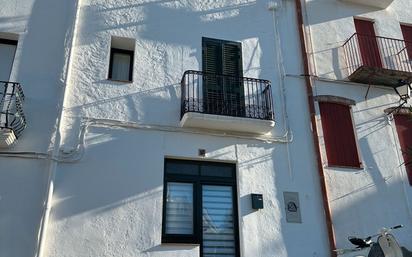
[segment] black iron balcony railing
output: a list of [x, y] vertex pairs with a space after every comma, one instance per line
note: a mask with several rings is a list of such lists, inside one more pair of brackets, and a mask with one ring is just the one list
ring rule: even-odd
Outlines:
[[24, 96], [22, 88], [19, 83], [13, 82], [0, 81], [0, 129], [9, 129], [13, 131], [16, 138], [20, 136], [26, 126], [26, 121], [25, 116], [23, 110], [22, 103], [24, 100]]
[[[343, 47], [347, 63], [349, 74], [349, 80], [351, 76], [359, 71], [363, 67], [368, 67], [371, 74], [372, 75], [378, 71], [387, 71], [387, 76], [378, 78], [383, 82], [391, 82], [388, 78], [390, 71], [394, 77], [392, 81], [397, 81], [401, 78], [396, 78], [396, 76], [401, 77], [409, 76], [412, 71], [412, 43], [404, 40], [384, 37], [367, 35], [355, 33], [344, 43]], [[362, 74], [357, 74], [357, 78]]]
[[182, 95], [181, 102], [181, 117], [188, 112], [192, 112], [239, 117], [266, 120], [274, 120], [274, 115], [272, 101], [271, 85], [270, 81], [260, 79], [213, 74], [192, 70], [188, 70], [183, 75], [181, 82]]

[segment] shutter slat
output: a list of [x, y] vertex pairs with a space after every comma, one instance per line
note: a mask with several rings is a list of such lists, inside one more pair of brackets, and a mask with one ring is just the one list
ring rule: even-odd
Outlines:
[[193, 234], [193, 184], [189, 183], [184, 183], [168, 182], [167, 185], [166, 212], [166, 234]]
[[[202, 187], [203, 219], [203, 256], [235, 256], [236, 253], [235, 248], [234, 226], [233, 211], [233, 202], [232, 187], [228, 186], [213, 186], [205, 185]], [[225, 201], [216, 202], [211, 202], [211, 199], [219, 200], [219, 195], [221, 195]], [[230, 196], [230, 201], [226, 201], [228, 196]], [[213, 194], [213, 197], [206, 197]]]

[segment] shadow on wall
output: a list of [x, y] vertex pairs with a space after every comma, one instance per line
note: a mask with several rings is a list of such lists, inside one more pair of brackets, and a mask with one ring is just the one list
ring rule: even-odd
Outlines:
[[25, 24], [28, 18], [28, 16], [20, 15], [21, 16], [4, 17], [0, 17], [0, 32], [9, 32], [14, 33], [19, 32], [23, 32], [25, 28]]
[[[61, 164], [56, 179], [56, 202], [53, 210], [55, 219], [62, 219], [72, 216], [88, 213], [103, 213], [134, 201], [145, 199], [162, 197], [164, 162], [165, 141], [164, 137], [167, 137], [167, 143], [171, 149], [176, 149], [173, 145], [177, 142], [181, 142], [180, 138], [196, 143], [179, 150], [181, 156], [190, 156], [191, 148], [195, 153], [198, 148], [197, 144], [201, 144], [211, 155], [211, 159], [219, 159], [215, 153], [220, 154], [224, 148], [233, 147], [233, 139], [227, 138], [222, 138], [218, 141], [210, 140], [210, 136], [172, 134], [164, 135], [162, 133], [149, 131], [136, 133], [136, 130], [93, 127], [89, 129], [86, 140], [87, 149], [82, 160], [75, 164]], [[258, 157], [248, 164], [253, 166], [269, 161], [270, 156]]]
[[309, 24], [312, 25], [319, 24], [344, 18], [356, 16], [372, 12], [380, 11], [382, 9], [351, 3], [343, 2], [339, 0], [313, 0], [306, 3], [308, 12], [314, 15], [309, 15]]
[[47, 151], [57, 118], [58, 112], [58, 103], [61, 99], [61, 94], [64, 85], [61, 76], [64, 71], [65, 56], [66, 52], [65, 46], [71, 23], [76, 1], [34, 0], [29, 19], [26, 26], [26, 31], [21, 36], [22, 41], [18, 49], [22, 51], [15, 56], [20, 58], [14, 63], [16, 64], [13, 68], [13, 74], [17, 74], [14, 79], [22, 84], [26, 98], [24, 111], [28, 121], [28, 129], [23, 133], [22, 140], [26, 149], [35, 149], [38, 151]]
[[[131, 33], [137, 33], [137, 38], [154, 42], [154, 44], [162, 44], [182, 46], [188, 46], [192, 49], [201, 49], [201, 37], [214, 37], [222, 39], [239, 41], [251, 38], [257, 38], [257, 42], [261, 45], [261, 49], [268, 49], [272, 52], [265, 53], [262, 57], [266, 57], [268, 63], [273, 63], [273, 45], [270, 44], [271, 40], [270, 33], [264, 26], [255, 26], [258, 24], [267, 25], [267, 21], [258, 14], [265, 10], [264, 0], [255, 1], [244, 0], [237, 4], [229, 5], [224, 2], [216, 2], [212, 3], [199, 0], [195, 1], [185, 1], [179, 6], [179, 2], [166, 0], [164, 1], [153, 1], [140, 4], [126, 5], [114, 8], [108, 8], [100, 6], [91, 6], [85, 7], [85, 12], [83, 16], [88, 18], [85, 22], [89, 26], [81, 28], [85, 34], [95, 34], [99, 31], [121, 30], [125, 30]], [[117, 15], [130, 16], [130, 10], [139, 14], [136, 21], [132, 22], [127, 21], [130, 19], [112, 21], [107, 18]], [[80, 45], [89, 44], [93, 43], [94, 37], [82, 37]], [[197, 62], [201, 64], [201, 51], [196, 51]], [[263, 71], [263, 77], [269, 77], [272, 71]], [[244, 68], [253, 67], [251, 64], [246, 64]], [[182, 74], [174, 80], [179, 82]], [[261, 40], [265, 35], [268, 40]]]
[[317, 75], [322, 78], [328, 78], [345, 79], [350, 75], [348, 71], [348, 65], [345, 58], [345, 52], [342, 46], [344, 44], [336, 43], [333, 47], [316, 52], [313, 53], [317, 59], [317, 63], [323, 63], [322, 59], [324, 58], [325, 63], [331, 63], [333, 66], [325, 66], [331, 69], [327, 70], [323, 65], [323, 72]]
[[[307, 2], [308, 22], [311, 25], [318, 25], [317, 36], [318, 38], [333, 38], [334, 42], [321, 43], [324, 48], [314, 53], [317, 59], [318, 66], [324, 63], [330, 65], [328, 66], [322, 65], [322, 72], [317, 76], [335, 79], [344, 79], [348, 77], [348, 66], [343, 48], [342, 47], [345, 42], [355, 31], [354, 27], [348, 26], [339, 26], [339, 20], [341, 19], [348, 18], [372, 12], [378, 11], [381, 9], [356, 4], [343, 2], [338, 0], [313, 0]], [[336, 22], [335, 25], [332, 25], [326, 29], [320, 29], [324, 26], [328, 26], [327, 22]], [[339, 34], [335, 31], [338, 26], [339, 28]], [[336, 34], [337, 36], [331, 37], [331, 33]], [[344, 34], [346, 38], [338, 38]]]
[[[46, 151], [50, 142], [51, 133], [54, 127], [57, 114], [57, 105], [62, 87], [62, 84], [59, 77], [63, 69], [65, 49], [64, 48], [67, 26], [75, 1], [34, 0], [30, 1], [13, 1], [23, 6], [16, 6], [17, 11], [26, 13], [31, 16], [0, 17], [0, 30], [21, 33], [17, 57], [20, 57], [15, 62], [13, 73], [18, 74], [13, 79], [23, 84], [26, 99], [25, 106], [25, 113], [29, 124], [20, 141], [14, 150], [29, 151], [33, 149], [40, 151]], [[0, 176], [4, 179], [20, 191], [9, 190], [2, 197], [13, 202], [9, 205], [8, 201], [1, 201], [0, 205], [5, 204], [6, 210], [0, 210], [0, 219], [7, 217], [7, 227], [0, 226], [0, 256], [34, 256], [37, 248], [39, 227], [44, 209], [44, 203], [46, 196], [48, 165], [40, 160], [22, 161], [9, 169], [0, 172], [11, 172], [10, 176]], [[18, 171], [23, 168], [24, 172]]]
[[[257, 40], [252, 40], [254, 45], [248, 46], [247, 61], [244, 57], [244, 73], [253, 73], [259, 78], [272, 78], [275, 70], [274, 53], [274, 47], [271, 42], [273, 31], [269, 30], [272, 20], [269, 12], [264, 16], [258, 15], [263, 11], [267, 11], [265, 1], [256, 1], [244, 0], [232, 5], [218, 1], [212, 3], [199, 0], [195, 1], [185, 1], [181, 4], [177, 1], [155, 1], [138, 4], [131, 4], [113, 8], [108, 8], [100, 5], [86, 6], [83, 16], [86, 20], [84, 24], [91, 24], [81, 30], [98, 36], [99, 31], [123, 30], [137, 33], [137, 40], [147, 41], [154, 45], [152, 56], [159, 57], [155, 64], [157, 72], [155, 81], [142, 74], [145, 79], [146, 88], [157, 87], [166, 80], [168, 84], [180, 82], [184, 69], [194, 69], [199, 67], [187, 67], [187, 63], [195, 63], [192, 58], [194, 54], [198, 64], [202, 63], [201, 39], [203, 36], [221, 38], [229, 40], [244, 41], [252, 38]], [[85, 104], [83, 107], [79, 106], [71, 110], [71, 115], [76, 116], [82, 113], [90, 113], [91, 105], [110, 105], [116, 101], [127, 102], [128, 107], [121, 111], [130, 115], [132, 121], [142, 120], [144, 113], [150, 122], [155, 122], [156, 116], [161, 110], [169, 110], [169, 121], [162, 123], [174, 124], [180, 119], [176, 119], [180, 113], [180, 94], [177, 86], [174, 91], [167, 89], [163, 94], [167, 96], [163, 99], [151, 99], [149, 94], [141, 93], [134, 93], [92, 103]], [[195, 51], [186, 51], [186, 54], [181, 54], [181, 61], [173, 59], [171, 63], [165, 63], [175, 57], [172, 53], [166, 53], [167, 47], [175, 45], [193, 49]], [[126, 19], [102, 21], [112, 15], [123, 15], [129, 17], [131, 9], [141, 14], [140, 18], [131, 17], [138, 20], [129, 23]], [[95, 39], [94, 35], [81, 38], [80, 44], [91, 44], [90, 40]], [[84, 87], [91, 92], [85, 95], [93, 95], [94, 86], [100, 86], [96, 83], [91, 87]], [[159, 56], [156, 55], [156, 51], [166, 51]], [[99, 87], [99, 92], [110, 88]], [[274, 99], [275, 104], [282, 102], [278, 99]], [[141, 107], [145, 106], [137, 112], [135, 107]], [[257, 54], [259, 49], [263, 49], [263, 53]], [[274, 94], [274, 98], [279, 98], [279, 94]], [[275, 112], [280, 112], [280, 108], [275, 108]], [[226, 34], [228, 38], [223, 38]], [[190, 62], [185, 61], [190, 58]], [[94, 25], [97, 27], [97, 33]]]
[[[403, 185], [402, 179], [399, 175], [399, 164], [397, 158], [396, 161], [389, 159], [395, 156], [393, 145], [384, 143], [376, 145], [376, 142], [389, 135], [386, 117], [378, 117], [357, 125], [357, 131], [361, 131], [362, 136], [359, 140], [359, 147], [363, 161], [364, 169], [349, 173], [348, 169], [341, 170], [335, 169], [331, 171], [326, 170], [329, 180], [328, 189], [334, 197], [334, 199], [330, 199], [337, 245], [338, 249], [352, 246], [347, 239], [348, 236], [356, 236], [365, 237], [369, 235], [376, 234], [380, 228], [393, 226], [407, 221], [406, 228], [394, 232], [401, 244], [411, 248], [412, 241], [409, 236], [412, 230], [408, 215], [408, 206], [403, 195]], [[342, 172], [348, 173], [343, 177]], [[375, 142], [371, 147], [371, 142]]]
[[[105, 212], [134, 201], [152, 197], [161, 196], [162, 178], [162, 173], [157, 170], [146, 170], [145, 167], [149, 166], [150, 162], [156, 162], [151, 155], [153, 151], [141, 152], [131, 151], [138, 146], [144, 149], [154, 149], [158, 147], [157, 142], [152, 136], [147, 136], [144, 140], [140, 137], [127, 137], [128, 130], [120, 129], [115, 134], [111, 129], [101, 128], [93, 128], [87, 136], [86, 142], [87, 146], [86, 153], [81, 162], [77, 163], [75, 169], [72, 164], [62, 164], [56, 179], [56, 196], [57, 202], [53, 208], [53, 218], [60, 219], [84, 213], [91, 213], [95, 214]], [[140, 162], [145, 158], [148, 162]], [[149, 173], [153, 173], [151, 178]]]
[[[402, 223], [406, 226], [399, 230], [393, 232], [400, 245], [405, 246], [410, 249], [412, 246], [412, 240], [410, 236], [412, 232], [412, 224], [408, 219], [408, 211], [404, 202], [401, 182], [398, 177], [385, 181], [381, 177], [379, 182], [374, 180], [360, 188], [353, 188], [353, 190], [346, 192], [342, 192], [342, 196], [335, 199], [331, 199], [331, 204], [335, 234], [338, 248], [349, 248], [353, 247], [347, 239], [350, 236], [355, 236], [364, 237], [378, 233], [382, 227], [389, 227]], [[335, 183], [343, 183], [343, 181], [335, 181]], [[395, 167], [393, 172], [399, 174], [394, 170], [398, 169]]]
[[[82, 117], [97, 116], [102, 119], [108, 119], [134, 121], [137, 122], [144, 120], [148, 124], [163, 124], [178, 123], [180, 120], [180, 105], [174, 104], [180, 101], [180, 84], [175, 84], [126, 94], [106, 99], [100, 99], [93, 102], [70, 108], [65, 108], [66, 116], [71, 117], [78, 116]], [[98, 82], [100, 85], [106, 81]], [[106, 110], [117, 110], [110, 112]], [[113, 86], [111, 83], [106, 86]], [[102, 92], [106, 88], [101, 88]], [[163, 119], [159, 119], [159, 117], [164, 117]], [[122, 85], [114, 85], [120, 87]]]

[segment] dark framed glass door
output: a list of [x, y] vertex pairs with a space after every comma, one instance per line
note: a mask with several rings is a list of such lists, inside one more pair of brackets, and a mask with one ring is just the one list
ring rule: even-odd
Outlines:
[[236, 188], [236, 169], [234, 164], [199, 161], [193, 161], [166, 159], [165, 164], [164, 198], [163, 213], [162, 242], [167, 243], [191, 243], [200, 245], [200, 256], [203, 257], [240, 257], [239, 243], [237, 191]]

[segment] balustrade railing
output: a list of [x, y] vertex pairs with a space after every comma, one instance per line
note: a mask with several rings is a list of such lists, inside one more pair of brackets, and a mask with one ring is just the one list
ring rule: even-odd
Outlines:
[[23, 106], [24, 96], [22, 88], [20, 84], [15, 82], [0, 81], [0, 129], [9, 129], [13, 131], [16, 138], [20, 136], [26, 126], [26, 121], [25, 116], [23, 110]]
[[412, 43], [404, 40], [385, 37], [366, 35], [355, 33], [344, 43], [343, 47], [347, 63], [349, 74], [354, 73], [359, 68], [363, 66], [393, 70], [404, 72], [412, 72]]
[[181, 82], [182, 97], [181, 100], [181, 117], [188, 112], [192, 112], [239, 117], [267, 120], [274, 120], [274, 115], [272, 103], [271, 81], [259, 79], [206, 73], [200, 71], [188, 70], [183, 75]]

